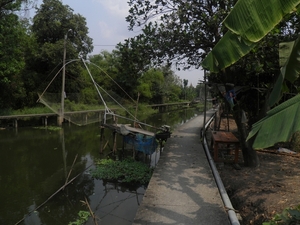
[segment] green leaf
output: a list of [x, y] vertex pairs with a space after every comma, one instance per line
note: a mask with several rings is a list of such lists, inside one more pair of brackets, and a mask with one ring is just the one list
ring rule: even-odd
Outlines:
[[241, 36], [243, 38], [252, 42], [258, 42], [280, 22], [285, 15], [293, 11], [300, 2], [299, 0], [267, 0], [269, 1], [261, 0], [239, 0], [234, 7], [228, 16], [225, 18], [224, 23], [227, 28], [237, 35]]
[[282, 91], [282, 87], [284, 80], [284, 74], [286, 74], [281, 72], [273, 88], [268, 100], [268, 104], [270, 107], [273, 106], [280, 100]]
[[293, 82], [299, 77], [300, 69], [300, 35], [297, 40], [296, 40], [294, 44], [291, 52], [289, 57], [281, 71], [284, 75], [285, 79], [290, 80], [288, 81]]
[[296, 95], [296, 96], [283, 103], [269, 111], [267, 113], [266, 117], [252, 125], [252, 129], [248, 136], [246, 141], [255, 136], [256, 135], [252, 148], [256, 149], [267, 148], [279, 142], [284, 142], [288, 141], [291, 137], [293, 133], [300, 130], [300, 120], [298, 119], [300, 111], [300, 95]]
[[279, 63], [280, 67], [283, 67], [285, 65], [289, 58], [291, 54], [295, 41], [290, 41], [292, 42], [283, 42], [279, 44]]
[[202, 67], [211, 71], [212, 72], [218, 72], [223, 69], [229, 66], [238, 60], [245, 55], [250, 52], [250, 50], [257, 44], [250, 42], [246, 41], [238, 36], [229, 31], [228, 31], [216, 45], [213, 49], [207, 56], [202, 63]]
[[202, 65], [204, 69], [207, 69], [212, 72], [217, 72], [233, 64], [250, 51], [255, 45], [259, 41], [279, 23], [285, 15], [296, 9], [296, 7], [300, 2], [300, 0], [270, 0], [266, 1], [258, 0], [239, 0], [230, 13], [225, 19], [223, 23], [229, 30], [221, 39], [203, 61]]
[[284, 60], [285, 62], [284, 66], [281, 69], [280, 74], [278, 78], [270, 95], [270, 97], [268, 101], [269, 106], [273, 106], [274, 104], [280, 100], [281, 92], [283, 83], [285, 79], [291, 82], [294, 82], [299, 77], [300, 69], [300, 35], [297, 40], [295, 42], [291, 42], [281, 43], [280, 45], [280, 49], [279, 53], [281, 61], [281, 64]]

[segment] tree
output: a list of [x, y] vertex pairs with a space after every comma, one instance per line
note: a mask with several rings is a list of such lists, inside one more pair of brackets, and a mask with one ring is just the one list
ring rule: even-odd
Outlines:
[[[258, 45], [253, 40], [259, 39], [255, 34], [251, 34], [251, 29], [248, 29], [251, 23], [247, 24], [249, 16], [264, 14], [265, 8], [260, 5], [261, 12], [256, 14], [247, 13], [249, 14], [241, 15], [244, 11], [240, 9], [238, 16], [227, 16], [236, 1], [182, 1], [178, 0], [170, 2], [162, 0], [156, 1], [145, 1], [132, 0], [129, 2], [130, 8], [130, 14], [127, 18], [131, 29], [135, 26], [144, 26], [143, 30], [145, 37], [153, 48], [151, 57], [158, 62], [166, 60], [169, 62], [175, 62], [177, 66], [182, 64], [184, 69], [194, 65], [197, 69], [201, 65], [206, 68], [210, 65], [209, 81], [214, 83], [218, 86], [225, 86], [226, 83], [231, 83], [237, 86], [242, 86], [239, 96], [239, 104], [237, 104], [233, 111], [239, 130], [245, 165], [252, 166], [258, 165], [258, 159], [255, 152], [250, 145], [246, 144], [247, 130], [245, 124], [242, 123], [242, 112], [247, 110], [250, 126], [262, 116], [266, 110], [266, 100], [269, 94], [268, 91], [276, 78], [275, 74], [279, 69], [277, 55], [278, 57], [278, 49], [274, 48], [280, 41], [292, 37], [283, 32], [285, 30], [292, 30], [290, 26], [298, 21], [297, 17], [292, 18], [296, 20], [288, 20], [279, 25], [276, 30], [272, 30], [274, 25], [268, 27], [265, 34], [269, 32], [268, 36]], [[283, 12], [287, 12], [289, 7], [293, 7], [296, 5], [291, 1], [278, 3], [272, 12], [275, 16], [277, 21], [275, 25], [277, 24]], [[239, 61], [239, 63], [232, 65], [232, 61], [240, 59], [240, 56], [251, 52], [247, 57]], [[238, 24], [245, 22], [245, 26], [241, 26], [234, 34], [234, 25]], [[270, 49], [273, 49], [271, 55], [261, 54]], [[253, 1], [247, 1], [251, 6], [245, 7], [244, 10], [251, 9]], [[154, 21], [155, 16], [160, 18], [160, 24]], [[271, 9], [273, 2], [265, 2], [261, 4], [268, 4]], [[226, 26], [222, 26], [221, 22], [225, 19]], [[218, 54], [214, 54], [215, 49], [219, 49]], [[242, 34], [244, 28], [247, 33], [246, 35]], [[280, 5], [285, 5], [281, 10]], [[245, 40], [244, 36], [250, 38]], [[266, 90], [263, 94], [261, 90]], [[261, 19], [257, 16], [257, 20]]]
[[[300, 1], [283, 1], [263, 2], [252, 0], [254, 1], [239, 1], [225, 21], [225, 25], [229, 28], [228, 35], [223, 37], [204, 61], [203, 65], [213, 71], [219, 70], [228, 66], [235, 62], [252, 50], [255, 45], [271, 30], [281, 21], [286, 14], [291, 12], [295, 7], [299, 5]], [[267, 116], [253, 125], [253, 128], [248, 138], [248, 143], [252, 146], [254, 140], [253, 137], [257, 135], [255, 139], [257, 142], [256, 147], [269, 147], [271, 143], [275, 143], [279, 141], [286, 140], [295, 129], [300, 129], [298, 125], [293, 123], [293, 112], [297, 112], [299, 103], [295, 104], [298, 100], [297, 95], [296, 97], [268, 112]], [[299, 46], [296, 40], [294, 53], [291, 53], [289, 59], [281, 70], [281, 75], [278, 84], [282, 84], [283, 78], [285, 77], [291, 81], [294, 81], [299, 75], [299, 69], [297, 65], [299, 63], [297, 59]], [[275, 129], [274, 124], [278, 124], [279, 118], [290, 118], [283, 123], [288, 124], [293, 124], [292, 126], [281, 126], [280, 133], [281, 135], [283, 128], [285, 134], [279, 136], [279, 131]], [[224, 55], [221, 56], [225, 46], [230, 56], [225, 58]], [[275, 85], [275, 94], [279, 92], [278, 86]], [[295, 32], [295, 29], [289, 28], [288, 31]], [[241, 40], [238, 42], [234, 41], [237, 37]], [[293, 18], [299, 21], [296, 14]], [[234, 23], [234, 20], [237, 21], [237, 17], [240, 23]], [[287, 25], [293, 25], [295, 20]], [[242, 49], [238, 53], [235, 49]], [[261, 15], [259, 18], [252, 15]], [[270, 135], [270, 130], [272, 130], [272, 135]], [[271, 102], [275, 103], [274, 98]], [[263, 10], [267, 8], [271, 10]], [[285, 72], [289, 70], [289, 74]]]
[[181, 89], [182, 81], [178, 75], [176, 75], [174, 71], [173, 72], [169, 66], [163, 66], [161, 69], [164, 75], [164, 78], [165, 82], [163, 83], [162, 94], [163, 96], [162, 103], [169, 102], [176, 102], [179, 100], [182, 93], [182, 87]]
[[[78, 14], [74, 14], [72, 9], [67, 5], [63, 5], [61, 1], [57, 0], [43, 0], [43, 4], [37, 9], [36, 14], [33, 19], [32, 32], [35, 37], [38, 44], [39, 51], [35, 54], [35, 60], [32, 64], [31, 70], [37, 71], [43, 82], [46, 86], [48, 83], [45, 79], [46, 75], [55, 75], [62, 67], [64, 45], [66, 42], [66, 60], [67, 64], [71, 60], [78, 59], [78, 55], [85, 60], [88, 53], [92, 52], [93, 49], [92, 44], [92, 40], [88, 35], [88, 30], [85, 18]], [[79, 81], [79, 77], [82, 70], [82, 63], [71, 63], [66, 66], [66, 93], [78, 93], [82, 87]], [[61, 79], [56, 79], [49, 91], [56, 92], [60, 92], [61, 86]]]
[[186, 89], [188, 84], [188, 80], [184, 79], [183, 78], [183, 82], [184, 96], [184, 100], [186, 100]]
[[25, 65], [24, 58], [25, 56], [24, 51], [26, 44], [26, 31], [20, 22], [18, 16], [14, 13], [20, 9], [22, 1], [2, 1], [0, 4], [0, 73], [0, 108], [4, 109], [11, 108], [19, 108], [23, 106], [22, 100], [26, 95], [26, 93], [23, 85], [24, 83], [21, 76], [21, 72]]
[[222, 36], [224, 31], [220, 25], [236, 1], [235, 0], [221, 1], [212, 0], [202, 1], [193, 0], [189, 1], [178, 0], [168, 1], [163, 0], [149, 1], [129, 0], [130, 11], [126, 19], [129, 23], [129, 27], [132, 31], [136, 27], [142, 27], [144, 43], [147, 43], [151, 50], [150, 55], [152, 60], [155, 60], [159, 63], [166, 61], [170, 63], [174, 63], [179, 68], [185, 68], [194, 67], [199, 68], [201, 62]]
[[151, 70], [146, 71], [141, 77], [139, 81], [139, 87], [138, 85], [137, 90], [141, 95], [141, 99], [143, 102], [147, 102], [152, 101], [149, 103], [162, 103], [163, 96], [162, 95], [162, 90], [164, 81], [164, 77], [162, 71], [154, 69], [149, 69]]
[[119, 43], [116, 48], [116, 50], [112, 53], [116, 56], [115, 66], [118, 71], [118, 75], [116, 78], [117, 83], [120, 84], [126, 93], [135, 98], [135, 96], [137, 93], [133, 87], [137, 87], [139, 84], [139, 80], [145, 71], [146, 72], [151, 67], [151, 63], [150, 58], [148, 52], [150, 48], [146, 48], [144, 40], [140, 37], [143, 37], [139, 35], [137, 37], [125, 40], [125, 43]]

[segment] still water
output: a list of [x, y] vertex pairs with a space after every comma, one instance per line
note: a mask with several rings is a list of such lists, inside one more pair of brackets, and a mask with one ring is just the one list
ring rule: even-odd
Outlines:
[[[86, 199], [98, 220], [98, 224], [104, 225], [119, 224], [126, 225], [132, 224], [138, 207], [142, 200], [146, 187], [130, 187], [106, 182], [92, 178], [89, 172], [95, 160], [109, 157], [111, 150], [106, 150], [100, 153], [100, 133], [99, 124], [93, 124], [85, 126], [79, 126], [64, 124], [63, 130], [54, 131], [37, 129], [33, 127], [23, 127], [0, 130], [0, 224], [11, 225], [17, 224], [24, 225], [66, 225], [77, 220], [79, 211], [87, 211], [87, 206], [82, 203]], [[172, 130], [200, 113], [197, 109], [190, 108], [183, 110], [157, 114], [141, 121], [157, 127], [166, 124], [171, 126]], [[66, 182], [76, 177], [71, 183], [62, 190], [58, 191]], [[94, 224], [91, 218], [86, 224]]]

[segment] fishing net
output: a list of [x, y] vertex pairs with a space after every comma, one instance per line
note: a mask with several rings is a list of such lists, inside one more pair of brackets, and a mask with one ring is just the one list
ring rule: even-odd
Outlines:
[[[76, 93], [66, 93], [64, 96], [64, 119], [79, 126], [94, 123], [100, 122], [104, 120], [112, 119], [116, 111], [121, 115], [127, 114], [125, 107], [133, 107], [131, 103], [127, 100], [119, 96], [113, 92], [107, 93], [103, 92], [102, 99], [100, 97], [97, 102], [93, 102], [93, 105], [87, 103], [89, 102], [85, 100], [86, 98], [84, 94]], [[62, 106], [61, 101], [62, 98], [60, 93], [48, 93], [46, 92], [42, 94], [39, 94], [39, 102], [47, 106], [50, 110], [58, 115], [61, 115], [61, 110]], [[109, 116], [105, 116], [108, 114]]]
[[[67, 120], [72, 123], [79, 125], [85, 125], [102, 121], [106, 122], [107, 119], [112, 119], [115, 115], [115, 111], [118, 111], [118, 114], [123, 115], [128, 115], [134, 119], [134, 116], [126, 109], [133, 108], [133, 103], [127, 99], [124, 98], [111, 91], [107, 91], [97, 84], [94, 80], [84, 61], [83, 62], [87, 69], [91, 78], [91, 81], [89, 85], [93, 85], [95, 91], [92, 93], [88, 92], [88, 93], [83, 92], [81, 93], [63, 93], [63, 97], [61, 93], [48, 93], [47, 90], [51, 83], [47, 87], [42, 93], [39, 93], [39, 97], [38, 101], [46, 106], [53, 112]], [[56, 78], [57, 74], [56, 75], [52, 81]]]

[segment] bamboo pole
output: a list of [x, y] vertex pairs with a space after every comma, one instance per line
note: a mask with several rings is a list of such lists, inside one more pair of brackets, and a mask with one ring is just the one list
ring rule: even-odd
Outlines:
[[66, 185], [70, 176], [74, 165], [78, 155], [77, 153], [76, 155], [73, 162], [70, 170], [66, 179], [65, 183]]

